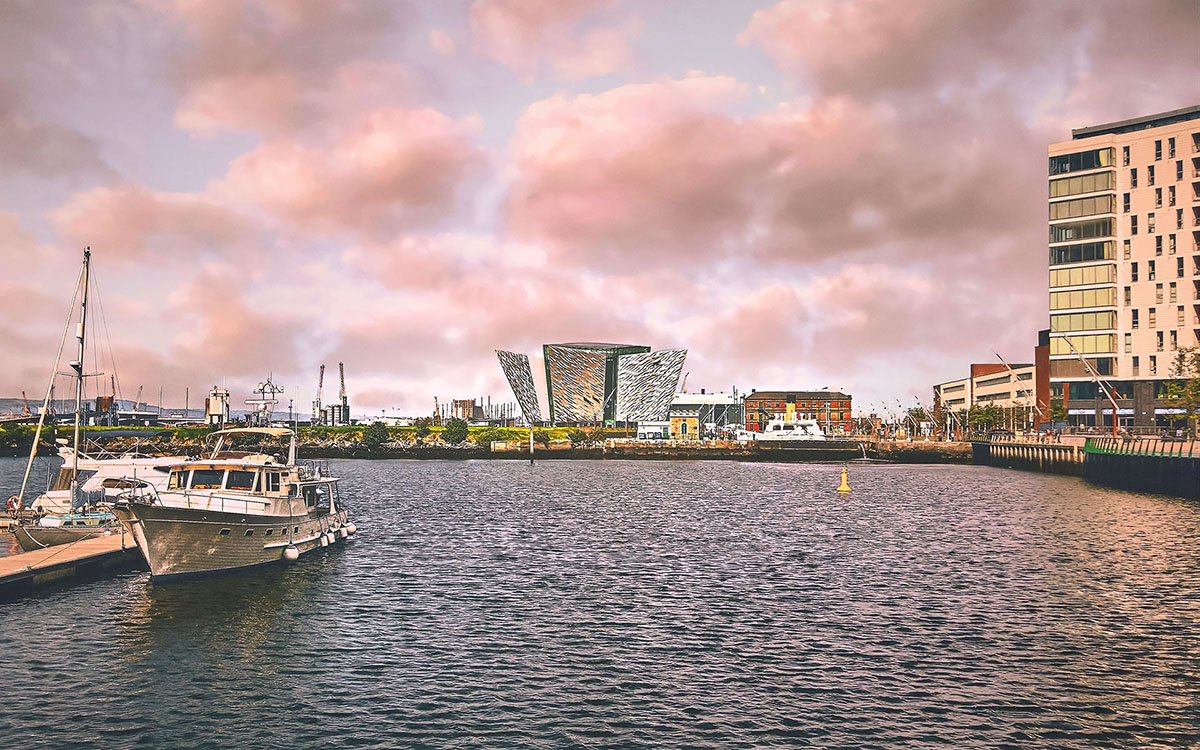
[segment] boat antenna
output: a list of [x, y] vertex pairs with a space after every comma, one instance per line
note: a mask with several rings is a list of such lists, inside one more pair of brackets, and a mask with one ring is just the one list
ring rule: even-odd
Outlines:
[[49, 410], [59, 365], [72, 318], [83, 278], [83, 270], [81, 269], [80, 276], [77, 280], [74, 293], [70, 304], [57, 355], [54, 363], [37, 425], [20, 491], [17, 497], [18, 505], [22, 505], [34, 459], [47, 414]]

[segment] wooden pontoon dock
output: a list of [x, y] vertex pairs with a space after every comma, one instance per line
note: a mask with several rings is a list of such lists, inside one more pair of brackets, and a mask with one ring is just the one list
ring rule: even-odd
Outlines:
[[132, 539], [125, 533], [115, 533], [76, 542], [0, 558], [0, 603], [25, 596], [42, 587], [67, 583], [74, 579], [95, 579], [106, 574], [134, 568], [144, 564], [142, 557]]

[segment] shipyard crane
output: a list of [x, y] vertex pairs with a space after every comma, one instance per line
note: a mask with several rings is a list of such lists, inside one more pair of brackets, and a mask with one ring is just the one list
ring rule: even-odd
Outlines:
[[139, 410], [144, 386], [139, 385], [139, 387], [134, 401], [133, 410], [135, 411]]
[[322, 402], [323, 382], [325, 369], [325, 365], [321, 364], [319, 370], [319, 375], [318, 386], [315, 399], [313, 402], [313, 424], [319, 424], [324, 422], [324, 418], [322, 412]]
[[29, 404], [28, 399], [24, 390], [22, 390], [22, 397], [24, 401], [24, 409], [23, 416], [30, 416], [31, 412]]
[[341, 424], [350, 424], [348, 402], [346, 391], [344, 372], [344, 364], [339, 362], [340, 398]]

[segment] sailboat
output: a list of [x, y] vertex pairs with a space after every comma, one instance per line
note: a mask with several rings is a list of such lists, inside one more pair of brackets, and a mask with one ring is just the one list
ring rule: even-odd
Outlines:
[[150, 457], [135, 453], [102, 458], [93, 457], [81, 452], [80, 443], [83, 412], [84, 379], [99, 373], [84, 373], [85, 338], [87, 329], [91, 255], [89, 247], [83, 254], [83, 263], [76, 289], [76, 297], [79, 301], [79, 321], [76, 328], [77, 358], [70, 363], [71, 375], [75, 380], [76, 397], [73, 440], [70, 447], [59, 446], [64, 461], [53, 483], [26, 506], [25, 494], [49, 405], [75, 306], [73, 300], [36, 430], [20, 492], [9, 500], [20, 511], [27, 507], [37, 515], [35, 521], [14, 527], [12, 531], [24, 550], [34, 550], [105, 534], [120, 533], [120, 526], [115, 516], [100, 504], [108, 498], [133, 487], [166, 485], [170, 466], [184, 457]]

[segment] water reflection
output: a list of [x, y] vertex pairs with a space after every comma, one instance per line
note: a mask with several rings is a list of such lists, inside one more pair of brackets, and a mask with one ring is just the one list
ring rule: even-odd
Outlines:
[[142, 572], [0, 608], [0, 679], [21, 687], [5, 703], [5, 736], [53, 745], [231, 746], [328, 743], [374, 746], [478, 746], [835, 747], [1171, 746], [1194, 737], [1200, 640], [1199, 504], [1097, 489], [1075, 479], [972, 467], [860, 465], [853, 470], [849, 497], [836, 495], [840, 467], [713, 463], [539, 462], [337, 462], [360, 533], [348, 543], [306, 558], [292, 568], [183, 584], [154, 586]]

